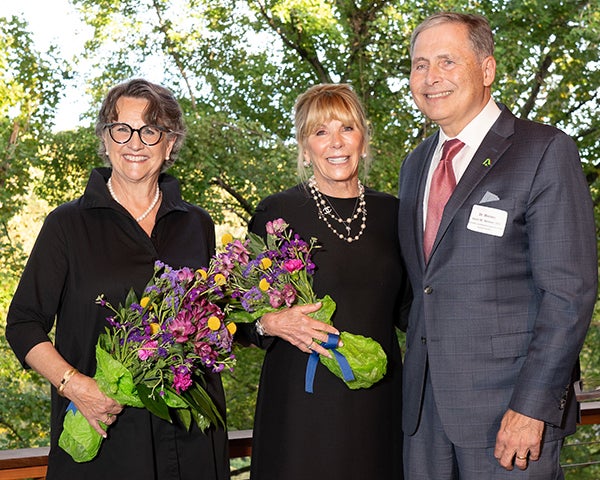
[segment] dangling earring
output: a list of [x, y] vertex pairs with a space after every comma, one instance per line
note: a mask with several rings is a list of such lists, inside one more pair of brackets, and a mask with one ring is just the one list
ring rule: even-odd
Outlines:
[[310, 167], [311, 163], [310, 160], [306, 159], [303, 162], [303, 166], [306, 168]]

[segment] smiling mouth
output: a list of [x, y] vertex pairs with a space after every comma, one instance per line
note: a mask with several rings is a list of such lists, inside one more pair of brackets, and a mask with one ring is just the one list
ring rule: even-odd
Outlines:
[[446, 92], [442, 92], [431, 94], [425, 94], [425, 97], [429, 99], [433, 99], [440, 98], [448, 96], [453, 92], [451, 91], [444, 91]]
[[125, 155], [124, 154], [124, 158], [128, 161], [130, 162], [139, 163], [144, 161], [148, 158], [145, 156]]
[[334, 164], [341, 164], [346, 162], [349, 158], [349, 156], [343, 156], [339, 157], [327, 157], [328, 162]]

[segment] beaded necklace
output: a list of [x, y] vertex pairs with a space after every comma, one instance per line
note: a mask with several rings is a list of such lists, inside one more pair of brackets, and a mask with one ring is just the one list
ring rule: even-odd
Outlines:
[[[322, 194], [318, 188], [317, 180], [312, 175], [308, 181], [308, 186], [312, 196], [316, 204], [318, 212], [318, 216], [337, 237], [349, 243], [358, 240], [363, 233], [366, 227], [367, 212], [364, 191], [364, 187], [359, 179], [358, 184], [359, 196], [356, 200], [352, 214], [348, 218], [344, 219], [335, 209], [327, 197]], [[356, 235], [352, 236], [351, 230], [353, 221], [359, 218], [361, 217], [360, 229]], [[331, 219], [340, 224], [345, 228], [346, 234], [340, 233], [329, 219]]]
[[[156, 206], [161, 196], [161, 192], [157, 182], [155, 195], [153, 201], [144, 213], [135, 219], [139, 223], [145, 219]], [[110, 177], [107, 183], [108, 190], [112, 198], [118, 203], [122, 205], [120, 201], [115, 194], [113, 188], [111, 180], [113, 179]]]

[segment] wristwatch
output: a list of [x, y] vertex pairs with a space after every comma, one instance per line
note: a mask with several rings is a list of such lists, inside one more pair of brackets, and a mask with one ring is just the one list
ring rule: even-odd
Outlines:
[[262, 324], [260, 319], [256, 321], [255, 326], [256, 331], [258, 335], [262, 336], [266, 335], [266, 333], [263, 325]]

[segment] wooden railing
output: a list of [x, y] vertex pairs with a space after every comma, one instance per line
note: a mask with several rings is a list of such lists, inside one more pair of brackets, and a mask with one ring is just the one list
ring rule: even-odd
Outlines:
[[[18, 480], [27, 479], [44, 480], [46, 475], [49, 447], [31, 448], [0, 451], [0, 480]], [[230, 458], [246, 457], [251, 455], [252, 441], [252, 430], [242, 430], [228, 432]]]
[[[27, 479], [44, 480], [46, 473], [49, 447], [31, 448], [0, 451], [0, 480], [20, 480]], [[581, 425], [600, 424], [600, 389], [592, 392], [577, 392], [577, 397], [581, 404]], [[228, 432], [230, 458], [250, 457], [252, 448], [252, 430], [242, 430]]]

